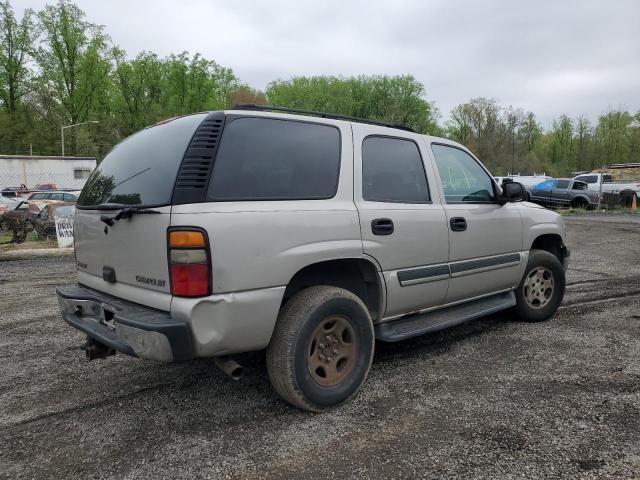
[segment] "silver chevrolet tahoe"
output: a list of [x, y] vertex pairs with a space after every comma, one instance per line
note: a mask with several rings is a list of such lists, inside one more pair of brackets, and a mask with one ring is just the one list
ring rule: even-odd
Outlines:
[[449, 140], [418, 134], [401, 127], [334, 115], [255, 106], [238, 106], [232, 110], [201, 113], [171, 119], [136, 133], [115, 146], [91, 175], [78, 200], [75, 222], [76, 285], [56, 290], [65, 322], [87, 335], [85, 349], [90, 360], [118, 353], [167, 362], [208, 357], [235, 379], [243, 370], [233, 354], [266, 350], [267, 369], [273, 387], [287, 401], [306, 410], [322, 411], [345, 402], [359, 390], [369, 373], [376, 341], [395, 342], [432, 332], [509, 308], [513, 318], [538, 322], [552, 317], [563, 299], [568, 255], [564, 222], [558, 214], [524, 201], [525, 189], [514, 181], [499, 187], [489, 172], [467, 148]]

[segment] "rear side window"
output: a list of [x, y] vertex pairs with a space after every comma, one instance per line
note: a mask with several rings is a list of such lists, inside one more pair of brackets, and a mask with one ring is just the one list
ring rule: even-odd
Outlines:
[[599, 178], [595, 175], [587, 175], [583, 176], [580, 176], [575, 179], [577, 180], [588, 183], [589, 184], [593, 184], [597, 183], [598, 179]]
[[268, 118], [243, 117], [227, 122], [213, 168], [207, 199], [214, 201], [279, 200], [326, 199], [333, 197], [337, 190], [340, 165], [340, 133], [337, 127], [312, 123]]
[[554, 188], [563, 189], [564, 189], [568, 188], [569, 184], [569, 180], [557, 180]]
[[197, 114], [175, 119], [143, 130], [129, 137], [114, 147], [90, 176], [78, 199], [78, 205], [81, 209], [108, 203], [113, 204], [144, 206], [158, 206], [170, 204], [178, 171], [188, 145], [196, 129], [207, 114]]
[[368, 201], [400, 203], [422, 203], [429, 202], [430, 198], [423, 163], [417, 145], [410, 140], [387, 137], [372, 136], [364, 139], [362, 147], [362, 155], [363, 199]]

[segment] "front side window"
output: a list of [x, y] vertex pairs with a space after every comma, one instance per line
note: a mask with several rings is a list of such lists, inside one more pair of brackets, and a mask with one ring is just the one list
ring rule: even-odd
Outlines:
[[473, 157], [461, 149], [445, 145], [433, 144], [432, 147], [437, 167], [442, 182], [446, 203], [495, 203], [495, 197], [492, 179]]
[[549, 181], [545, 181], [538, 184], [533, 187], [533, 190], [547, 190], [552, 188], [554, 182], [551, 180], [547, 180]]
[[417, 146], [413, 141], [395, 138], [374, 136], [365, 138], [362, 147], [362, 161], [363, 199], [368, 201], [400, 203], [425, 203], [430, 201], [428, 187], [422, 159]]
[[210, 201], [282, 200], [323, 199], [333, 198], [337, 191], [340, 162], [340, 133], [337, 127], [315, 123], [266, 118], [245, 117], [235, 119], [225, 126], [220, 145], [213, 167], [208, 196]]

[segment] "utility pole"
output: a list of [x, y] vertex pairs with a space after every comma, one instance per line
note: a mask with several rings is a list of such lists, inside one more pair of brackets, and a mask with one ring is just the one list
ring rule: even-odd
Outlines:
[[97, 124], [100, 122], [93, 120], [95, 121], [88, 121], [75, 124], [73, 124], [65, 126], [61, 126], [61, 150], [63, 158], [65, 155], [64, 146], [64, 129], [70, 128], [82, 125], [89, 124]]

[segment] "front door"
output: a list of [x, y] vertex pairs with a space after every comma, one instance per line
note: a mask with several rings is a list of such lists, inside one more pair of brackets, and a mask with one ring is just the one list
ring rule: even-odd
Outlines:
[[455, 302], [506, 290], [517, 286], [519, 282], [521, 263], [524, 259], [522, 254], [523, 236], [522, 222], [518, 206], [514, 203], [501, 205], [497, 202], [495, 185], [489, 174], [474, 157], [464, 150], [452, 145], [433, 143], [431, 148], [440, 177], [444, 196], [450, 247], [449, 258], [451, 277], [445, 303]]
[[423, 141], [418, 135], [410, 133], [399, 136], [388, 136], [389, 129], [380, 128], [378, 135], [376, 127], [354, 124], [354, 199], [359, 212], [363, 250], [380, 265], [386, 283], [387, 293], [387, 304], [384, 316], [388, 318], [429, 307], [441, 305], [445, 299], [449, 280], [448, 259], [449, 236], [444, 210], [441, 204], [432, 201], [432, 192], [436, 191], [435, 174]]

